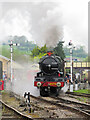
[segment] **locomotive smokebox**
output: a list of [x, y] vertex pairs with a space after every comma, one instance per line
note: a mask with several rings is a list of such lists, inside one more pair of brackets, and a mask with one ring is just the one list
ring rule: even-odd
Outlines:
[[57, 59], [58, 58], [54, 56], [52, 51], [48, 51], [46, 56], [45, 56], [40, 60], [39, 65], [42, 72], [47, 75], [51, 75], [56, 73], [59, 69], [60, 65], [60, 61]]

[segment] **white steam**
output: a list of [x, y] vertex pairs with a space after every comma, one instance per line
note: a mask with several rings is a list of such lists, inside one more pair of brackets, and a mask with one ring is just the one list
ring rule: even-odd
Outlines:
[[2, 17], [4, 18], [0, 20], [0, 37], [1, 35], [0, 40], [6, 39], [5, 38], [8, 36], [15, 36], [15, 35], [19, 36], [23, 35], [27, 36], [27, 37], [30, 41], [31, 35], [29, 33], [30, 28], [31, 30], [30, 25], [30, 23], [29, 25], [30, 19], [29, 14], [26, 10], [23, 14], [22, 16], [22, 14], [19, 10], [15, 9], [14, 9], [7, 11], [4, 17]]
[[[52, 29], [58, 26], [58, 30], [56, 30], [58, 35], [56, 35], [56, 44], [59, 38], [60, 39], [61, 39], [63, 35], [62, 29], [63, 31], [63, 25], [62, 20], [64, 23], [64, 38], [65, 44], [69, 44], [67, 43], [72, 39], [75, 45], [82, 44], [87, 46], [88, 42], [87, 36], [88, 24], [87, 25], [88, 17], [88, 2], [89, 0], [67, 0], [69, 1], [63, 0], [49, 0], [49, 3], [48, 0], [7, 0], [1, 0], [0, 7], [0, 40], [4, 40], [7, 39], [7, 35], [13, 36], [14, 35], [25, 35], [29, 41], [30, 40], [31, 40], [38, 43], [41, 46], [46, 43], [47, 43], [48, 40], [48, 46], [50, 46], [51, 42], [49, 42], [54, 40], [53, 36], [55, 35], [49, 30], [53, 31], [52, 30]], [[49, 37], [48, 34], [48, 33], [50, 33]], [[63, 14], [63, 19], [62, 17]]]
[[35, 86], [34, 88], [34, 79], [36, 74], [39, 70], [38, 66], [36, 65], [32, 66], [34, 65], [31, 65], [31, 63], [26, 64], [28, 63], [23, 63], [23, 68], [21, 69], [22, 68], [18, 69], [14, 69], [13, 75], [14, 77], [12, 83], [12, 89], [10, 85], [11, 85], [10, 82], [7, 82], [7, 87], [6, 88], [7, 90], [11, 90], [16, 93], [22, 96], [23, 96], [25, 92], [29, 92], [33, 95], [38, 96], [40, 95], [39, 88], [38, 90]]
[[5, 40], [7, 36], [16, 36], [14, 35], [20, 36], [25, 35], [29, 41], [31, 40], [35, 42], [40, 46], [44, 46], [42, 45], [47, 44], [48, 47], [53, 46], [55, 46], [59, 40], [61, 40], [63, 36], [63, 27], [62, 12], [60, 10], [60, 6], [58, 6], [58, 3], [48, 2], [45, 3], [41, 2], [37, 3], [31, 2], [33, 3], [8, 3], [4, 3], [2, 9], [3, 7], [3, 14], [1, 19], [0, 20], [0, 40]]
[[[55, 46], [59, 40], [61, 40], [63, 37], [63, 26], [62, 17], [62, 13], [57, 9], [61, 9], [60, 8], [53, 6], [51, 9], [46, 7], [53, 5], [50, 3], [46, 4], [48, 5], [42, 4], [39, 6], [38, 5], [36, 10], [39, 12], [40, 12], [41, 16], [37, 17], [36, 15], [35, 18], [36, 18], [33, 23], [34, 25], [32, 26], [32, 30], [34, 30], [33, 33], [33, 35], [35, 35], [34, 37], [39, 46], [41, 46], [45, 44], [49, 47]], [[41, 8], [42, 8], [43, 8], [42, 11], [41, 10]], [[40, 6], [43, 6], [41, 7], [40, 9]], [[43, 10], [44, 9], [44, 12]]]
[[65, 92], [64, 93], [68, 91], [69, 87], [69, 85], [65, 83], [65, 85], [62, 89], [61, 87], [61, 91]]

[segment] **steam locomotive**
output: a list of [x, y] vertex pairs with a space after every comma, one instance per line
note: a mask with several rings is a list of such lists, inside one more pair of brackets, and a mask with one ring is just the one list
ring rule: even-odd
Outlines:
[[35, 77], [34, 84], [34, 86], [40, 89], [40, 95], [43, 96], [55, 95], [57, 96], [59, 95], [59, 91], [60, 91], [63, 86], [64, 88], [64, 63], [62, 59], [58, 56], [54, 55], [51, 51], [46, 53], [48, 54], [46, 55], [40, 59], [39, 66], [40, 70]]

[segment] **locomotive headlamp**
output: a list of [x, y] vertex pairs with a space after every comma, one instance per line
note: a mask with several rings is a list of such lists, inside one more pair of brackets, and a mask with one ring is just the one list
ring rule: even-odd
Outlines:
[[41, 83], [39, 82], [37, 82], [37, 86], [40, 87], [41, 85]]
[[60, 87], [61, 85], [61, 83], [59, 82], [57, 82], [57, 86]]

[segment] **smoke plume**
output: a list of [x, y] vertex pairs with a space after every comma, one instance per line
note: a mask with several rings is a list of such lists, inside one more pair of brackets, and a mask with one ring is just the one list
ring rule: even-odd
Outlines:
[[[35, 10], [35, 16], [32, 17], [32, 22], [33, 21], [32, 25], [33, 37], [35, 38], [36, 42], [39, 46], [41, 46], [45, 44], [48, 46], [46, 47], [52, 47], [56, 45], [58, 41], [62, 39], [63, 37], [63, 26], [62, 17], [62, 13], [60, 12], [60, 8], [58, 8], [58, 5], [54, 3], [42, 3], [38, 5], [36, 5]], [[30, 15], [32, 16], [32, 14]]]
[[2, 3], [2, 15], [0, 21], [0, 39], [3, 40], [7, 39], [7, 36], [13, 36], [17, 35], [18, 36], [22, 36], [22, 35], [26, 36], [29, 41], [33, 41], [39, 45], [39, 46], [43, 46], [45, 44], [49, 47], [55, 46], [59, 40], [61, 40], [63, 36], [63, 25], [62, 14], [60, 10], [60, 4], [58, 7], [58, 3], [52, 2], [37, 2], [23, 3], [14, 2], [16, 3]]

